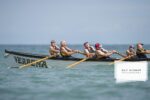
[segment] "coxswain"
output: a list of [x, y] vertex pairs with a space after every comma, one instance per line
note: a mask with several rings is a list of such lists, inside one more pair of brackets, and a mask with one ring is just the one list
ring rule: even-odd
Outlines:
[[56, 45], [56, 41], [54, 40], [52, 40], [50, 44], [50, 47], [49, 52], [51, 56], [53, 56], [58, 57], [59, 55], [59, 50], [60, 50], [58, 46]]
[[96, 53], [96, 58], [99, 59], [103, 59], [110, 58], [111, 55], [115, 53], [117, 53], [117, 51], [115, 50], [105, 52], [107, 51], [102, 51], [104, 50], [100, 47], [102, 47], [101, 44], [97, 43], [95, 45], [96, 52], [95, 55]]
[[93, 46], [89, 46], [91, 45], [87, 42], [86, 42], [82, 45], [84, 45], [84, 53], [86, 57], [91, 58], [95, 58], [95, 48]]
[[138, 43], [137, 46], [136, 54], [138, 58], [147, 58], [146, 54], [150, 54], [150, 50], [145, 50], [143, 47], [144, 44], [140, 43]]
[[66, 41], [61, 41], [60, 44], [60, 53], [62, 57], [72, 57], [73, 54], [78, 53], [79, 53], [79, 50], [73, 50], [68, 47]]

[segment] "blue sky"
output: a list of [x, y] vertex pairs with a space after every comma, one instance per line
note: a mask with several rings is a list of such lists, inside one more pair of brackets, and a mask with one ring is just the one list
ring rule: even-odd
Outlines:
[[149, 40], [150, 34], [150, 0], [0, 0], [0, 44], [49, 44], [50, 40], [54, 39], [58, 41], [65, 40], [71, 44], [81, 44], [86, 41], [93, 43], [98, 42], [106, 44], [131, 44], [139, 42], [144, 42], [142, 43], [150, 44], [150, 38]]

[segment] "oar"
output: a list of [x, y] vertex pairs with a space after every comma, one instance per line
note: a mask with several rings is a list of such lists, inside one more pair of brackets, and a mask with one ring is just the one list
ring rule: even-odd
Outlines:
[[115, 54], [117, 54], [123, 57], [127, 57], [125, 55], [118, 52]]
[[89, 58], [85, 58], [81, 60], [72, 64], [68, 65], [67, 68], [71, 68], [78, 64], [80, 64], [80, 63], [85, 61]]
[[47, 56], [47, 57], [40, 59], [30, 63], [20, 66], [19, 69], [21, 69], [25, 67], [31, 66], [32, 64], [36, 64], [37, 63], [48, 59], [53, 57], [55, 56]]
[[85, 55], [85, 53], [81, 51], [80, 51], [77, 53], [84, 55]]
[[[135, 55], [132, 55], [125, 57], [121, 59], [117, 60], [116, 61], [117, 62], [123, 61], [128, 59], [134, 56]], [[115, 63], [115, 60], [114, 62], [109, 63], [109, 65], [111, 65]]]

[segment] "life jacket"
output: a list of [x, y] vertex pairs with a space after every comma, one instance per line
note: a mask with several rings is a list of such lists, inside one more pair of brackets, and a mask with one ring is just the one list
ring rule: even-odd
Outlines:
[[143, 48], [141, 49], [137, 49], [136, 54], [138, 58], [147, 58], [146, 54], [145, 54], [141, 52], [146, 50]]

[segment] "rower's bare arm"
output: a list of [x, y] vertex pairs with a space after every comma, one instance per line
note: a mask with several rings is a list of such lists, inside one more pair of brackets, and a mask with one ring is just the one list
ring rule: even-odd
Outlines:
[[150, 50], [148, 50], [148, 54], [150, 54]]
[[59, 51], [60, 49], [58, 45], [57, 44], [56, 47]]
[[146, 54], [150, 54], [150, 50], [146, 50], [145, 52]]
[[132, 53], [127, 50], [126, 53], [127, 56], [132, 55], [134, 54]]
[[150, 50], [144, 50], [139, 53], [147, 54], [150, 54]]
[[113, 53], [114, 52], [110, 52], [105, 54], [106, 57], [112, 55]]
[[89, 58], [90, 57], [90, 53], [86, 50], [84, 50], [84, 52], [85, 56]]
[[102, 50], [105, 54], [106, 53], [111, 51], [105, 50], [107, 49], [102, 48]]
[[113, 54], [113, 52], [109, 52], [105, 53], [101, 52], [101, 55], [105, 57], [107, 57]]
[[105, 57], [107, 57], [113, 54], [112, 52], [105, 53], [101, 51], [98, 51], [98, 55]]
[[72, 50], [73, 52], [73, 50], [67, 47], [66, 48], [67, 50], [71, 52]]
[[63, 48], [62, 51], [63, 53], [69, 56], [75, 53], [76, 52], [69, 51], [71, 52], [69, 52]]
[[55, 50], [54, 48], [50, 47], [50, 51], [57, 53], [59, 53], [59, 50]]

